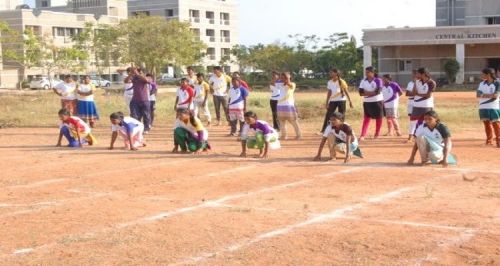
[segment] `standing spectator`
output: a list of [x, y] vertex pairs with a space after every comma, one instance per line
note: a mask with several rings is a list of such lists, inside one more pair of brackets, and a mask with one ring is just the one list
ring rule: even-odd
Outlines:
[[399, 110], [398, 112], [399, 104], [399, 98], [403, 92], [399, 84], [393, 81], [390, 74], [384, 74], [383, 77], [383, 84], [382, 93], [384, 100], [384, 112], [386, 117], [388, 128], [388, 132], [385, 136], [393, 136], [395, 131], [396, 136], [401, 136], [400, 128], [398, 118], [399, 120]]
[[228, 114], [228, 104], [227, 100], [229, 84], [231, 82], [231, 78], [223, 73], [221, 66], [215, 66], [214, 69], [214, 74], [210, 77], [209, 82], [211, 90], [213, 94], [214, 107], [215, 107], [217, 123], [216, 126], [219, 126], [221, 123], [221, 115], [220, 110], [221, 106], [222, 106], [226, 119], [229, 123], [230, 120]]
[[133, 86], [133, 96], [130, 104], [131, 116], [135, 119], [143, 122], [144, 126], [144, 134], [148, 133], [150, 129], [151, 115], [151, 110], [149, 98], [150, 94], [149, 89], [149, 82], [147, 78], [142, 74], [141, 68], [131, 68], [131, 79]]
[[55, 86], [55, 88], [53, 88], [54, 93], [55, 93], [60, 96], [61, 100], [61, 108], [69, 111], [71, 115], [75, 115], [77, 112], [77, 102], [76, 89], [76, 85], [70, 75], [65, 75], [63, 81]]
[[155, 115], [156, 105], [157, 85], [155, 81], [154, 80], [152, 75], [148, 73], [146, 76], [147, 79], [149, 83], [150, 96], [149, 101], [150, 99], [150, 118], [151, 116], [150, 128], [154, 127], [153, 126]]
[[495, 138], [496, 146], [500, 149], [500, 110], [499, 106], [500, 88], [500, 82], [496, 81], [495, 78], [494, 69], [487, 68], [482, 70], [482, 76], [483, 82], [481, 82], [477, 90], [477, 97], [479, 100], [479, 116], [484, 125], [486, 136], [486, 145], [493, 145], [493, 141]]
[[280, 98], [280, 91], [281, 91], [280, 87], [283, 86], [283, 82], [280, 79], [280, 75], [277, 71], [273, 71], [272, 74], [272, 78], [270, 86], [271, 93], [270, 102], [271, 112], [272, 110], [273, 125], [274, 129], [279, 132], [280, 130], [280, 126], [278, 118], [277, 105]]
[[187, 77], [186, 77], [190, 86], [194, 88], [195, 85], [197, 81], [197, 77], [193, 67], [192, 66], [188, 66], [190, 67], [187, 67]]
[[127, 71], [127, 77], [125, 77], [124, 82], [124, 96], [125, 104], [130, 115], [131, 112], [130, 107], [130, 103], [132, 99], [134, 93], [133, 88], [131, 70], [133, 68], [129, 67], [126, 71]]
[[364, 140], [367, 134], [371, 119], [376, 119], [376, 126], [374, 138], [377, 139], [379, 136], [383, 120], [383, 95], [381, 94], [382, 84], [382, 80], [376, 76], [374, 68], [370, 66], [365, 69], [365, 74], [366, 78], [361, 81], [359, 88], [359, 93], [363, 98], [363, 103], [364, 115], [361, 134], [359, 140]]
[[347, 82], [341, 78], [339, 69], [334, 68], [330, 72], [330, 79], [327, 84], [328, 92], [325, 106], [327, 111], [325, 117], [323, 125], [321, 131], [323, 133], [328, 125], [330, 119], [333, 114], [337, 109], [339, 113], [345, 116], [346, 110], [346, 101], [349, 101], [350, 108], [353, 108], [353, 105], [351, 101], [350, 96], [348, 92], [348, 87]]
[[78, 102], [77, 107], [78, 105], [78, 116], [83, 120], [90, 125], [91, 128], [94, 128], [96, 120], [100, 119], [99, 118], [98, 112], [95, 104], [94, 99], [95, 86], [91, 83], [91, 79], [88, 75], [84, 75], [82, 79], [82, 83], [77, 85]]

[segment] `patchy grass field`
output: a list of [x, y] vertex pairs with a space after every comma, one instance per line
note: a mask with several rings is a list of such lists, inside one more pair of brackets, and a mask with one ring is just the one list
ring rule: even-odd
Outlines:
[[[340, 162], [312, 162], [320, 138], [314, 133], [319, 130], [323, 114], [323, 92], [297, 93], [299, 109], [303, 116], [304, 139], [297, 141], [283, 141], [283, 149], [271, 152], [271, 159], [239, 158], [240, 147], [236, 139], [227, 137], [228, 126], [210, 128], [210, 140], [215, 150], [209, 154], [196, 156], [172, 154], [168, 152], [172, 147], [172, 94], [160, 95], [159, 122], [147, 137], [149, 146], [136, 152], [106, 149], [110, 136], [106, 114], [124, 108], [121, 97], [114, 95], [109, 97], [99, 96], [96, 101], [104, 117], [95, 130], [99, 145], [76, 150], [54, 147], [57, 135], [56, 113], [59, 106], [57, 98], [50, 94], [23, 96], [0, 96], [0, 122], [18, 127], [0, 129], [0, 220], [0, 265], [358, 265], [500, 265], [500, 217], [500, 179], [498, 149], [482, 146], [484, 137], [475, 110], [476, 103], [473, 93], [438, 93], [437, 108], [452, 129], [454, 142], [453, 151], [459, 158], [459, 165], [445, 169], [437, 166], [411, 167], [405, 165], [411, 148], [402, 138], [386, 137], [361, 143], [366, 159], [353, 159], [347, 166]], [[250, 99], [251, 107], [268, 120], [267, 93], [254, 93]], [[349, 121], [359, 133], [360, 104], [359, 97], [355, 96], [357, 109], [349, 111]]]

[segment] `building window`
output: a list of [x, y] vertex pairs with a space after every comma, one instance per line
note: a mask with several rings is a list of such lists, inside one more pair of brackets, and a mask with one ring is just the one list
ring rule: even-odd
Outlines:
[[207, 11], [206, 14], [206, 18], [210, 24], [214, 24], [215, 22], [215, 13], [212, 11]]
[[207, 51], [207, 56], [209, 60], [214, 60], [216, 59], [215, 52], [215, 48], [208, 48]]
[[410, 60], [399, 60], [398, 65], [398, 71], [403, 72], [411, 72], [413, 69], [413, 62]]
[[54, 27], [53, 30], [53, 36], [56, 37], [71, 37], [78, 34], [82, 33], [83, 29], [79, 28], [72, 28], [58, 27]]
[[194, 28], [192, 28], [191, 31], [193, 33], [194, 37], [195, 40], [198, 41], [200, 40], [200, 29]]
[[220, 16], [220, 24], [223, 25], [229, 25], [230, 23], [230, 14], [228, 13], [222, 13], [221, 11]]
[[48, 1], [42, 1], [41, 3], [41, 7], [48, 7], [49, 6]]
[[25, 27], [25, 31], [29, 31], [35, 35], [41, 35], [41, 27], [39, 26], [30, 25], [26, 25]]
[[166, 9], [165, 12], [165, 14], [167, 18], [174, 17], [174, 10], [172, 9]]
[[150, 16], [150, 11], [136, 11], [131, 13], [133, 14], [131, 15], [136, 16]]
[[488, 18], [487, 19], [487, 24], [490, 25], [495, 25], [500, 24], [500, 17], [490, 17]]
[[226, 30], [221, 30], [220, 35], [221, 33], [221, 42], [225, 42], [229, 43], [230, 41], [230, 31]]
[[221, 48], [221, 57], [229, 57], [230, 55], [230, 48]]
[[209, 37], [209, 41], [211, 42], [215, 42], [215, 31], [212, 29], [207, 29], [206, 32], [206, 36]]
[[189, 15], [191, 23], [192, 22], [199, 23], [200, 21], [200, 11], [198, 10], [191, 10], [193, 9], [189, 10]]

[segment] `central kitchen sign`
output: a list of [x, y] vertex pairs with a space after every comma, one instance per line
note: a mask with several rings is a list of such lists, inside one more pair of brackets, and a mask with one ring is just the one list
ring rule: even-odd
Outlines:
[[497, 34], [493, 32], [489, 32], [491, 33], [457, 33], [437, 34], [435, 35], [435, 39], [441, 40], [445, 40], [450, 39], [450, 40], [459, 39], [486, 39], [497, 38]]

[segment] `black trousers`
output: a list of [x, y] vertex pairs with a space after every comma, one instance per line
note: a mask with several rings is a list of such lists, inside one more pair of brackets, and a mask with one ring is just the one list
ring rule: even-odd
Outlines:
[[150, 101], [141, 102], [132, 100], [130, 104], [131, 117], [132, 117], [137, 120], [143, 122], [145, 131], [150, 131], [151, 113]]
[[278, 131], [280, 131], [280, 126], [278, 118], [277, 108], [278, 100], [270, 100], [270, 106], [272, 111], [273, 127]]
[[329, 122], [330, 117], [332, 116], [334, 112], [338, 109], [338, 113], [339, 112], [345, 115], [346, 109], [346, 101], [332, 101], [330, 102], [329, 103], [328, 108], [326, 113], [323, 126], [321, 132], [324, 132]]

